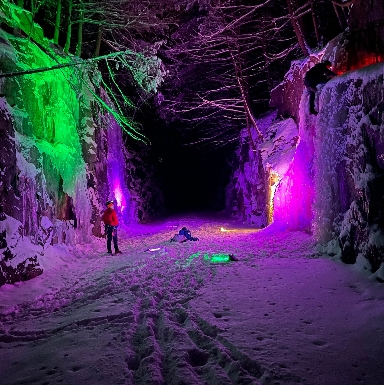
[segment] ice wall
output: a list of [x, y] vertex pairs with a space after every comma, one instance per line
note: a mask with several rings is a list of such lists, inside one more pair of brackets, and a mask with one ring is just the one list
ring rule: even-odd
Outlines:
[[[280, 117], [290, 115], [298, 123], [297, 144], [290, 149], [295, 151], [290, 157], [285, 156], [289, 141], [285, 140], [286, 146], [275, 146], [275, 157], [289, 168], [279, 177], [278, 165], [263, 161], [259, 175], [242, 172], [248, 159], [240, 156], [249, 150], [243, 139], [237, 152], [237, 166], [229, 190], [234, 196], [227, 202], [244, 201], [244, 196], [250, 201], [262, 201], [263, 197], [251, 195], [264, 193], [266, 203], [273, 195], [273, 215], [268, 215], [268, 203], [265, 215], [272, 219], [273, 226], [279, 229], [301, 230], [312, 232], [323, 249], [333, 255], [338, 254], [344, 262], [353, 263], [358, 262], [375, 273], [384, 261], [384, 74], [384, 64], [375, 64], [341, 74], [324, 85], [318, 85], [315, 102], [319, 115], [309, 115], [307, 91], [303, 88], [303, 78], [310, 65], [325, 59], [333, 60], [338, 54], [338, 50], [344, 50], [340, 36], [321, 51], [302, 61], [293, 62], [282, 83], [272, 91], [271, 102]], [[265, 143], [258, 147], [261, 155], [264, 147], [273, 148], [268, 142], [276, 130], [276, 121], [264, 128]], [[268, 176], [272, 175], [277, 182], [274, 194], [270, 188]], [[251, 185], [246, 196], [244, 188], [232, 187], [237, 185], [245, 186]], [[251, 189], [264, 183], [265, 191]], [[238, 213], [231, 212], [241, 218]]]
[[[263, 142], [258, 146], [263, 162], [263, 168], [266, 173], [266, 183], [268, 224], [274, 222], [279, 224], [284, 227], [288, 226], [290, 222], [289, 218], [292, 214], [297, 212], [297, 207], [296, 203], [299, 198], [296, 190], [292, 189], [291, 182], [294, 178], [298, 183], [299, 174], [299, 168], [292, 166], [298, 158], [297, 154], [304, 147], [300, 139], [299, 132], [297, 125], [292, 118], [276, 121], [276, 122], [269, 126]], [[295, 207], [290, 208], [291, 204]], [[299, 186], [296, 182], [295, 186]]]
[[[245, 223], [263, 227], [267, 225], [268, 221], [266, 210], [267, 199], [266, 194], [266, 174], [263, 168], [260, 152], [254, 152], [251, 147], [247, 128], [241, 131], [239, 148], [234, 155], [234, 167], [230, 182], [226, 189], [226, 209], [230, 215], [241, 220]], [[267, 116], [261, 121], [258, 122], [261, 130], [270, 125], [276, 116], [275, 113]], [[253, 139], [256, 139], [256, 132], [252, 129]]]
[[[94, 102], [93, 94], [98, 91], [92, 80], [94, 69], [88, 73], [86, 67], [69, 66], [58, 69], [2, 78], [0, 82], [0, 190], [1, 194], [0, 203], [3, 217], [0, 227], [0, 284], [29, 279], [43, 272], [39, 265], [39, 258], [50, 244], [73, 244], [89, 242], [91, 235], [101, 236], [102, 227], [99, 218], [106, 199], [114, 198], [124, 205], [124, 200], [129, 194], [123, 183], [119, 186], [122, 190], [116, 191], [116, 175], [112, 171], [118, 170], [119, 178], [124, 182], [124, 158], [122, 154], [123, 143], [120, 130], [116, 123], [103, 125], [103, 113]], [[0, 72], [12, 73], [70, 63], [72, 59], [58, 50], [44, 37], [40, 28], [32, 22], [30, 14], [11, 4], [1, 3], [0, 24], [9, 26], [6, 30], [0, 29]], [[107, 165], [115, 157], [112, 167], [108, 170]], [[32, 254], [27, 256], [26, 250], [30, 250]], [[22, 33], [28, 27], [28, 33]]]
[[[129, 139], [123, 137], [121, 128], [110, 112], [114, 107], [99, 84], [100, 75], [95, 66], [64, 53], [45, 37], [40, 27], [33, 22], [31, 14], [9, 2], [0, 2], [0, 43], [0, 72], [13, 75], [0, 78], [0, 208], [2, 216], [0, 227], [0, 285], [30, 278], [42, 272], [39, 259], [50, 245], [61, 244], [73, 245], [90, 241], [92, 236], [101, 236], [105, 230], [100, 218], [107, 199], [115, 200], [120, 223], [127, 224], [148, 219], [153, 215], [162, 203], [162, 194], [156, 186], [151, 167], [148, 163], [149, 157], [142, 155], [142, 147], [137, 144], [138, 152], [127, 150]], [[24, 246], [30, 249], [33, 255], [23, 253]], [[51, 70], [59, 65], [59, 69]]]
[[[109, 192], [108, 200], [110, 199], [114, 200], [116, 204], [119, 221], [127, 224], [132, 220], [131, 211], [131, 195], [126, 185], [126, 166], [124, 152], [124, 148], [121, 128], [117, 122], [111, 114], [107, 114], [103, 116], [103, 124], [106, 128], [106, 139], [108, 148], [107, 159], [108, 188]], [[109, 105], [111, 103], [105, 92], [101, 92], [102, 97]]]
[[[241, 133], [240, 146], [235, 155], [236, 168], [231, 178], [231, 182], [226, 189], [226, 206], [231, 215], [246, 223], [261, 227], [272, 223], [276, 214], [283, 215], [286, 209], [282, 194], [278, 200], [274, 199], [276, 189], [284, 178], [289, 169], [294, 157], [299, 140], [298, 127], [292, 118], [280, 120], [276, 117], [276, 113], [272, 112], [257, 120], [258, 127], [263, 133], [265, 141], [257, 144], [257, 151], [253, 150], [249, 144], [248, 130], [244, 129]], [[253, 140], [257, 141], [256, 131], [252, 130]]]
[[342, 249], [342, 258], [345, 262], [353, 263], [362, 258], [368, 259], [374, 272], [384, 260], [384, 63], [368, 66], [339, 76], [327, 84], [322, 91], [320, 99], [320, 111], [316, 125], [315, 178], [316, 193], [314, 203], [314, 230], [318, 239], [325, 243], [336, 237]]
[[[82, 233], [79, 239], [87, 240], [90, 230], [91, 209], [87, 189], [86, 167], [81, 146], [82, 134], [81, 130], [82, 108], [81, 103], [91, 103], [80, 99], [78, 92], [81, 90], [79, 76], [70, 67], [57, 71], [48, 71], [36, 74], [15, 77], [5, 81], [5, 98], [10, 94], [19, 94], [10, 110], [14, 121], [17, 164], [19, 171], [19, 189], [22, 193], [22, 222], [24, 226], [25, 235], [32, 235], [37, 233], [37, 213], [47, 206], [53, 207], [57, 201], [61, 200], [57, 214], [60, 219], [73, 220], [76, 228]], [[31, 66], [38, 68], [52, 67], [57, 62], [49, 56], [42, 54], [41, 50], [27, 39], [9, 37], [10, 43], [15, 46], [16, 66], [19, 70]], [[59, 181], [57, 188], [49, 185], [48, 179]], [[36, 200], [36, 193], [39, 193], [39, 208]], [[27, 223], [27, 218], [31, 215], [35, 217]], [[36, 182], [40, 187], [38, 192]], [[8, 88], [9, 81], [12, 85]], [[70, 215], [67, 211], [73, 211]]]
[[[1, 205], [5, 214], [4, 241], [0, 256], [1, 262], [0, 281], [9, 283], [15, 280], [23, 280], [33, 277], [39, 270], [38, 259], [47, 243], [66, 243], [87, 242], [92, 231], [92, 203], [88, 187], [88, 170], [83, 151], [83, 142], [89, 141], [91, 131], [86, 118], [89, 114], [91, 99], [87, 98], [86, 83], [91, 84], [85, 72], [81, 72], [75, 67], [67, 67], [57, 70], [7, 77], [0, 82], [1, 142], [2, 165], [1, 176]], [[11, 5], [3, 9], [2, 22], [22, 31], [27, 24], [31, 35], [23, 37], [0, 30], [0, 53], [1, 59], [0, 70], [4, 73], [26, 71], [33, 68], [48, 68], [58, 64], [65, 64], [71, 60], [67, 57], [61, 57], [42, 36], [42, 31], [31, 22], [29, 14]], [[47, 232], [47, 222], [51, 223], [49, 237], [42, 236]], [[35, 253], [32, 257], [26, 255], [25, 249]], [[16, 237], [18, 241], [14, 244], [9, 240]], [[11, 222], [19, 225], [6, 225]]]
[[[300, 120], [298, 131], [296, 131], [296, 139], [297, 147], [291, 147], [291, 154], [285, 163], [287, 170], [282, 174], [273, 197], [274, 203], [274, 212], [273, 218], [275, 226], [282, 229], [310, 231], [313, 216], [312, 211], [312, 205], [314, 192], [313, 177], [313, 155], [314, 151], [313, 144], [313, 122], [309, 116], [309, 119]], [[286, 155], [283, 151], [276, 155], [282, 162]], [[300, 105], [304, 109], [306, 105], [305, 98]]]
[[[159, 160], [151, 155], [151, 147], [139, 141], [130, 141], [123, 137], [122, 130], [115, 118], [110, 114], [104, 114], [101, 119], [103, 128], [102, 130], [105, 143], [101, 146], [108, 149], [106, 156], [107, 181], [106, 188], [107, 194], [105, 199], [112, 199], [116, 202], [116, 206], [118, 210], [118, 216], [121, 224], [128, 225], [135, 223], [144, 222], [164, 213], [164, 201], [163, 194], [159, 187], [160, 183], [157, 177], [154, 163]], [[107, 104], [112, 105], [106, 94], [101, 89], [101, 95], [103, 99]]]

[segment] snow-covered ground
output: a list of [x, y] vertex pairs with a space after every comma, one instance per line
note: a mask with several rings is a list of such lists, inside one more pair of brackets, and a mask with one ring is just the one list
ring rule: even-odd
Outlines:
[[[237, 384], [384, 385], [384, 286], [363, 273], [330, 257], [318, 255], [311, 235], [299, 232], [277, 232], [270, 228], [256, 231], [218, 217], [187, 216], [120, 230], [120, 244], [123, 255], [106, 256], [105, 241], [95, 239], [93, 245], [79, 245], [75, 250], [57, 247], [49, 249], [43, 262], [44, 274], [30, 281], [0, 288], [0, 384], [129, 385]], [[185, 225], [200, 241], [170, 244], [170, 238]], [[234, 254], [239, 261], [214, 263], [209, 260], [212, 254]]]

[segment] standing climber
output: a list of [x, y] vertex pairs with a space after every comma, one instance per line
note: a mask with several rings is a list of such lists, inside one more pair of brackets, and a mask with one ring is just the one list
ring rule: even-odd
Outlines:
[[306, 72], [304, 79], [304, 85], [306, 86], [309, 93], [309, 108], [310, 114], [315, 114], [319, 113], [314, 109], [315, 95], [317, 88], [316, 88], [318, 84], [325, 83], [329, 80], [338, 75], [330, 70], [332, 64], [328, 59], [323, 62], [317, 64]]
[[111, 199], [106, 202], [107, 209], [103, 212], [102, 219], [105, 225], [105, 232], [107, 236], [107, 250], [108, 254], [112, 254], [112, 250], [111, 245], [113, 239], [114, 250], [115, 248], [115, 254], [122, 254], [118, 247], [117, 229], [118, 225], [118, 220], [116, 212], [114, 209], [114, 203]]

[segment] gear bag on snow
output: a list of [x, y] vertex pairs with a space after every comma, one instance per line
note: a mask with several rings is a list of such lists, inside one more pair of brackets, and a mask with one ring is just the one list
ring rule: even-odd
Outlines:
[[190, 230], [189, 230], [185, 227], [184, 227], [179, 231], [179, 235], [183, 235], [189, 240], [193, 241], [197, 241], [199, 239], [196, 237], [192, 237]]
[[179, 233], [174, 235], [174, 237], [172, 237], [170, 241], [173, 242], [180, 242], [178, 243], [184, 242], [188, 240], [192, 241], [196, 241], [199, 239], [196, 237], [192, 237], [191, 232], [185, 227], [183, 227], [179, 232]]

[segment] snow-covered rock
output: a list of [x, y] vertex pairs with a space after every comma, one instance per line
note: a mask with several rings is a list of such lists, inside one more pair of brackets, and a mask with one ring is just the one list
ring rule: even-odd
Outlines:
[[23, 281], [30, 279], [42, 274], [43, 270], [40, 266], [37, 258], [42, 255], [43, 248], [39, 245], [33, 244], [29, 238], [23, 236], [23, 228], [21, 223], [13, 218], [6, 215], [0, 210], [0, 285]]
[[377, 270], [384, 260], [384, 180], [383, 176], [384, 166], [384, 64], [376, 64], [339, 76], [328, 83], [322, 91], [320, 101], [320, 111], [316, 126], [315, 167], [315, 219], [314, 223], [315, 233], [320, 240], [327, 242], [335, 236], [339, 239], [342, 250], [342, 260], [353, 264], [360, 253], [371, 262], [373, 272]]
[[[155, 212], [157, 203], [161, 200], [161, 193], [155, 188], [149, 189], [154, 183], [147, 166], [134, 154], [127, 155], [121, 128], [109, 109], [103, 109], [98, 94], [107, 103], [107, 98], [97, 83], [94, 69], [87, 71], [86, 65], [80, 73], [74, 66], [64, 67], [71, 61], [71, 57], [61, 55], [48, 39], [43, 37], [41, 28], [34, 24], [30, 13], [12, 4], [6, 4], [0, 14], [0, 22], [7, 30], [0, 29], [0, 73], [14, 73], [37, 69], [51, 68], [59, 63], [65, 66], [59, 70], [49, 70], [27, 75], [23, 74], [0, 78], [0, 205], [8, 217], [18, 221], [22, 238], [42, 250], [33, 257], [39, 259], [51, 244], [69, 244], [89, 242], [91, 235], [102, 236], [103, 230], [100, 217], [106, 200], [115, 199], [120, 223], [139, 222]], [[8, 278], [13, 276], [15, 281], [23, 279], [17, 271], [19, 265], [9, 265], [8, 261], [16, 257], [5, 250], [0, 256], [0, 262], [4, 270], [6, 265]], [[26, 24], [32, 41], [12, 32], [23, 29]], [[142, 189], [137, 188], [138, 180], [146, 180], [144, 188], [154, 193], [142, 194]], [[32, 258], [26, 255], [24, 263]], [[11, 283], [13, 279], [7, 278], [6, 282]], [[22, 254], [16, 253], [19, 259]]]
[[[249, 161], [247, 141], [242, 138], [237, 155], [239, 164], [228, 190], [233, 195], [227, 202], [234, 216], [239, 217], [252, 202], [267, 202], [273, 194], [274, 213], [268, 217], [274, 219], [274, 224], [286, 229], [312, 231], [321, 244], [339, 243], [341, 259], [347, 263], [355, 263], [358, 257], [366, 260], [374, 273], [384, 261], [384, 154], [384, 64], [380, 63], [347, 72], [318, 87], [315, 103], [319, 112], [318, 116], [308, 114], [308, 95], [302, 85], [304, 76], [310, 62], [316, 63], [322, 60], [339, 58], [344, 47], [345, 36], [339, 36], [321, 51], [302, 61], [293, 62], [282, 83], [272, 91], [271, 104], [276, 107], [278, 115], [293, 117], [298, 127], [298, 145], [290, 148], [296, 152], [288, 156], [293, 160], [272, 195], [266, 181], [267, 169], [265, 161], [262, 167], [263, 171], [247, 172], [246, 167]], [[286, 149], [290, 147], [288, 140], [285, 147], [277, 148], [274, 157], [286, 164]], [[274, 130], [272, 123], [264, 127], [266, 142]], [[255, 166], [258, 154], [253, 153], [252, 157]], [[241, 203], [238, 207], [232, 203], [237, 200]], [[262, 184], [265, 189], [255, 189]]]
[[237, 167], [234, 171], [231, 182], [227, 187], [227, 206], [232, 216], [242, 220], [246, 223], [261, 227], [268, 225], [272, 221], [273, 203], [273, 196], [277, 185], [288, 171], [294, 156], [299, 139], [297, 126], [293, 119], [288, 119], [276, 121], [276, 113], [274, 112], [258, 120], [258, 126], [264, 135], [264, 141], [258, 144], [258, 151], [254, 151], [250, 148], [248, 133], [246, 129], [242, 131], [240, 149], [235, 153]]

